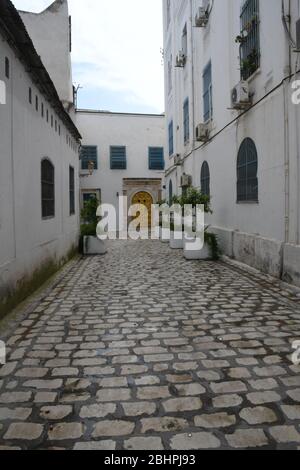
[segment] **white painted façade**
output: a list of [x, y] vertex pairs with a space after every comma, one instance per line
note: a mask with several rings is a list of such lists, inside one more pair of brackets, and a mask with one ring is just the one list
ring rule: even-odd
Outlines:
[[218, 235], [224, 253], [229, 256], [287, 281], [300, 285], [300, 107], [292, 104], [292, 83], [298, 76], [294, 74], [299, 67], [299, 53], [296, 53], [296, 22], [300, 16], [300, 0], [163, 0], [164, 22], [164, 49], [166, 96], [166, 188], [170, 196], [182, 191], [182, 185], [191, 183], [191, 178], [181, 178], [185, 175], [192, 177], [192, 185], [210, 193], [212, 200], [213, 215], [206, 220]]

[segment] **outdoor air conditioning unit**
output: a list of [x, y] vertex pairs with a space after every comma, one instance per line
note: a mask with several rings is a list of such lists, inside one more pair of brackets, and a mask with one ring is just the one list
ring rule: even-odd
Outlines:
[[209, 16], [208, 9], [204, 7], [199, 7], [198, 11], [195, 18], [195, 26], [198, 27], [206, 27], [209, 19]]
[[183, 68], [185, 66], [186, 62], [186, 57], [184, 53], [182, 52], [184, 51], [180, 51], [176, 57], [176, 67], [181, 68]]
[[231, 104], [233, 109], [241, 110], [242, 109], [246, 109], [250, 107], [251, 105], [251, 100], [250, 96], [249, 85], [247, 81], [241, 81], [238, 85], [234, 87], [231, 93]]
[[181, 166], [182, 164], [182, 160], [180, 154], [176, 154], [174, 157], [174, 165], [177, 166]]
[[209, 139], [210, 134], [211, 130], [211, 121], [208, 122], [199, 124], [196, 128], [196, 140], [200, 142], [207, 142]]
[[183, 188], [187, 188], [192, 186], [192, 176], [184, 174], [183, 174], [181, 178], [181, 187]]

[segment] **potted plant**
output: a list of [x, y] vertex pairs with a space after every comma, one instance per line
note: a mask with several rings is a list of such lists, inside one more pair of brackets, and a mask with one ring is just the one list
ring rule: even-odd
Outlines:
[[[218, 259], [220, 255], [220, 252], [216, 235], [208, 231], [209, 227], [207, 226], [204, 233], [204, 245], [202, 249], [191, 250], [188, 244], [193, 243], [193, 235], [191, 234], [193, 226], [189, 227], [185, 227], [182, 239], [181, 245], [184, 251], [184, 255], [186, 259], [198, 260], [201, 259]], [[183, 208], [187, 205], [191, 206], [194, 211], [198, 205], [203, 205], [206, 214], [212, 214], [211, 205], [211, 198], [195, 188], [189, 188], [181, 197], [174, 197], [173, 202], [174, 204], [178, 204]], [[180, 247], [180, 241], [176, 240], [174, 233], [174, 226], [171, 232], [171, 240], [170, 245], [175, 246], [177, 242]], [[178, 231], [177, 227], [176, 231]]]
[[105, 254], [107, 251], [106, 247], [103, 241], [99, 240], [96, 234], [97, 227], [99, 220], [96, 214], [98, 207], [100, 203], [96, 197], [93, 197], [84, 203], [84, 206], [81, 212], [81, 219], [82, 219], [80, 240], [79, 245], [79, 251], [86, 255], [94, 255]]

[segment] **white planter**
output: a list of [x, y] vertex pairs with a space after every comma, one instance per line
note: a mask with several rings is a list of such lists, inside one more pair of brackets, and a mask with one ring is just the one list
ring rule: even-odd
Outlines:
[[183, 234], [181, 239], [175, 239], [175, 234], [172, 230], [170, 236], [170, 248], [173, 249], [180, 250], [178, 249], [183, 249], [184, 245]]
[[187, 243], [191, 243], [191, 239], [190, 241], [184, 239], [183, 243], [184, 247], [184, 255], [185, 259], [190, 260], [212, 260], [211, 251], [209, 246], [206, 242], [201, 250], [195, 250], [187, 249]]
[[103, 255], [107, 253], [107, 249], [105, 243], [97, 238], [98, 237], [90, 236], [85, 236], [83, 242], [83, 249], [84, 255]]
[[[163, 239], [163, 230], [161, 226], [159, 229], [159, 238], [162, 243], [169, 243], [170, 240], [167, 238]], [[167, 229], [164, 229], [164, 232], [167, 233]]]

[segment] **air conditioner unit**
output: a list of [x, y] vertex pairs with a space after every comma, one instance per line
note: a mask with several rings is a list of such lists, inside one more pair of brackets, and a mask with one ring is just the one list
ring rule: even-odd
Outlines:
[[182, 164], [182, 162], [180, 154], [176, 154], [174, 157], [174, 165], [177, 166], [181, 166]]
[[209, 15], [208, 8], [204, 6], [199, 8], [195, 18], [195, 26], [198, 27], [206, 27], [207, 24], [209, 19]]
[[186, 57], [184, 53], [182, 52], [184, 51], [180, 51], [176, 57], [176, 67], [183, 68], [185, 66], [186, 62]]
[[192, 176], [184, 174], [181, 177], [181, 187], [183, 188], [187, 188], [192, 186]]
[[250, 93], [249, 89], [249, 85], [247, 81], [241, 81], [238, 85], [234, 87], [231, 93], [231, 104], [233, 109], [237, 109], [237, 110], [250, 108], [251, 104]]
[[203, 123], [199, 124], [196, 128], [196, 140], [200, 142], [207, 142], [209, 139], [210, 134], [211, 130], [211, 121], [207, 122], [209, 123]]

